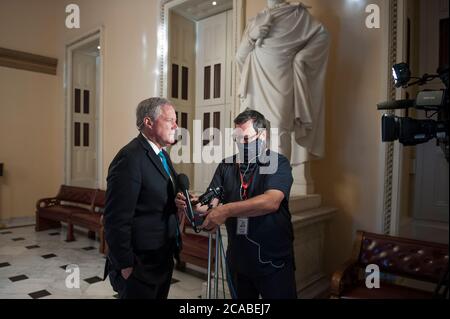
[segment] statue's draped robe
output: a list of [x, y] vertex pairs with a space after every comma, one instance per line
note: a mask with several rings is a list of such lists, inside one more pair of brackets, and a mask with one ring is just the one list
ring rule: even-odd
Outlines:
[[[239, 92], [242, 109], [249, 108], [258, 110], [269, 120], [272, 128], [277, 127], [280, 133], [279, 152], [291, 159], [291, 164], [301, 164], [308, 160], [310, 153], [321, 158], [324, 154], [324, 84], [328, 57], [329, 39], [327, 30], [316, 20], [312, 17], [303, 4], [293, 4], [285, 3], [273, 9], [266, 9], [250, 20], [243, 35], [243, 39], [237, 52], [236, 59], [241, 71], [241, 80]], [[248, 33], [254, 28], [267, 23], [269, 20], [272, 24], [270, 31], [266, 38], [259, 43], [251, 40]], [[295, 136], [295, 143], [290, 137]]]

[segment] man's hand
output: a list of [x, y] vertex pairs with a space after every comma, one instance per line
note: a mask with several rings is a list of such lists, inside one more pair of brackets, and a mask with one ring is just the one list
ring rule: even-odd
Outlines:
[[[179, 192], [176, 197], [175, 200], [176, 207], [178, 208], [178, 211], [184, 211], [186, 208], [186, 198], [183, 193]], [[191, 202], [194, 203], [198, 202], [198, 197], [193, 195], [189, 194]]]
[[226, 219], [232, 217], [255, 217], [277, 212], [285, 196], [282, 191], [274, 189], [269, 189], [264, 194], [256, 196], [247, 200], [228, 203], [224, 205], [214, 208], [205, 213], [207, 214], [201, 229], [208, 231], [213, 231], [216, 227], [225, 223]]
[[182, 194], [184, 193], [179, 192], [176, 196], [175, 201], [176, 207], [178, 208], [179, 212], [180, 210], [184, 210], [186, 207], [186, 202], [185, 204], [186, 197]]
[[127, 267], [129, 268], [122, 269], [121, 272], [122, 277], [126, 280], [130, 277], [133, 271], [133, 267]]
[[228, 217], [228, 209], [223, 205], [212, 209], [209, 211], [201, 227], [203, 229], [207, 231], [213, 231], [216, 227], [221, 225], [225, 223], [225, 222]]

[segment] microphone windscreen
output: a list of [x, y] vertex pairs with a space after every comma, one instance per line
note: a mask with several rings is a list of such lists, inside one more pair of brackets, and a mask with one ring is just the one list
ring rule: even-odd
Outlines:
[[403, 100], [399, 100], [389, 101], [377, 104], [377, 109], [380, 110], [387, 110], [402, 109], [406, 109], [412, 107], [414, 107], [415, 103], [415, 100], [411, 99], [401, 99]]
[[181, 191], [184, 191], [189, 190], [190, 183], [189, 182], [189, 178], [184, 174], [179, 174], [177, 178], [177, 182], [179, 187]]

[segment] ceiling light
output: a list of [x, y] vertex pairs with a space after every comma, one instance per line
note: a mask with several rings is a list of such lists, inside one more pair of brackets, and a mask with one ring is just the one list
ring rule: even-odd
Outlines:
[[216, 6], [217, 4], [216, 0], [215, 2], [214, 0], [212, 3], [213, 6]]

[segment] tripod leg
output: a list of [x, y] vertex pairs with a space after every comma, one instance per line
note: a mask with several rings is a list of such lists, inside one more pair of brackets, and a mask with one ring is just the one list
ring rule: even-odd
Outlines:
[[212, 243], [212, 235], [210, 232], [208, 235], [208, 261], [207, 280], [207, 299], [211, 299], [211, 261]]
[[218, 282], [219, 276], [218, 278], [219, 270], [219, 262], [220, 258], [219, 249], [219, 228], [218, 226], [216, 230], [215, 241], [215, 261], [214, 280], [214, 298], [217, 299], [218, 299]]

